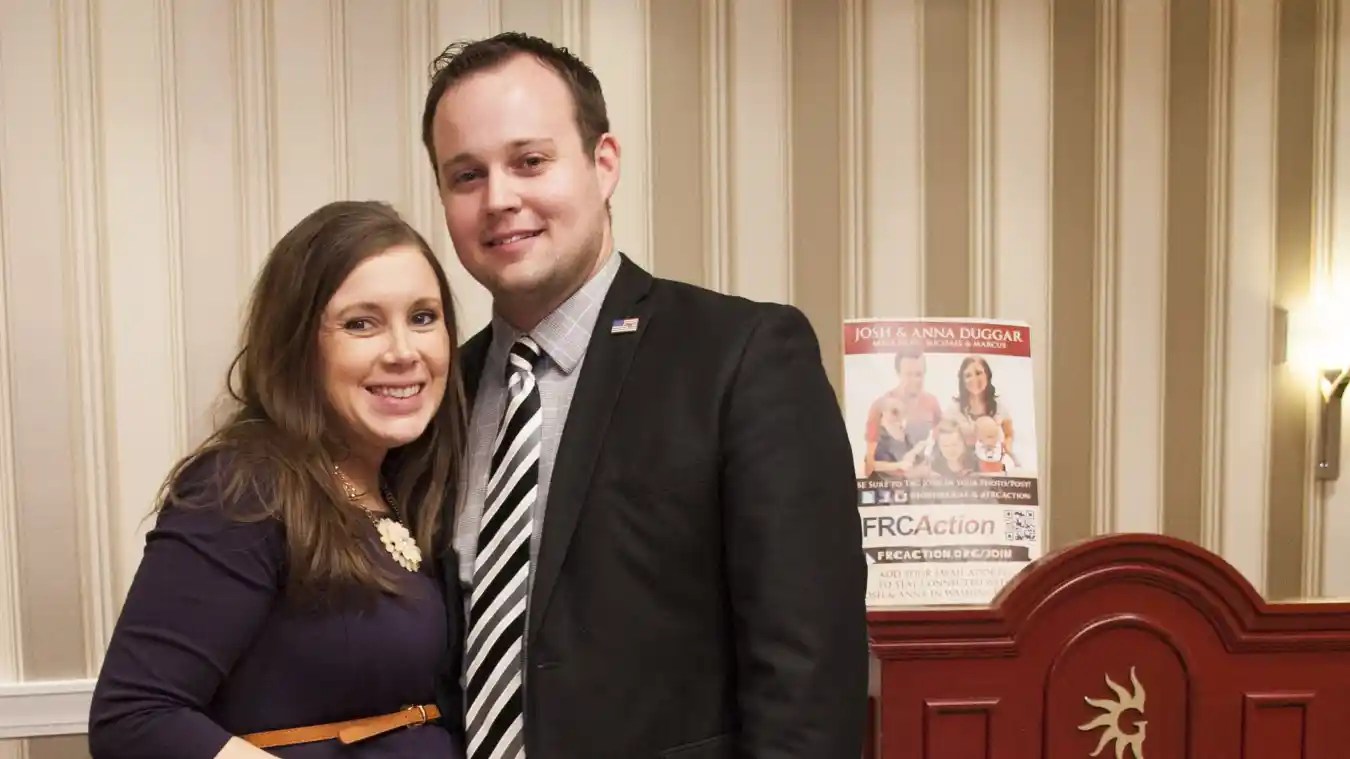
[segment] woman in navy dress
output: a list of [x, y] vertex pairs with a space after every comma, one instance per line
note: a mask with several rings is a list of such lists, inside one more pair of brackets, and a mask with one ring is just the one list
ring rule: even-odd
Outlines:
[[259, 275], [230, 385], [237, 406], [224, 425], [169, 473], [133, 584], [120, 615], [93, 697], [89, 737], [92, 757], [202, 759], [361, 757], [463, 757], [458, 715], [437, 719], [437, 678], [450, 670], [447, 643], [460, 635], [456, 615], [447, 614], [437, 564], [462, 451], [464, 412], [455, 348], [456, 325], [447, 279], [424, 239], [384, 204], [341, 202], [325, 206], [304, 219], [279, 242]]

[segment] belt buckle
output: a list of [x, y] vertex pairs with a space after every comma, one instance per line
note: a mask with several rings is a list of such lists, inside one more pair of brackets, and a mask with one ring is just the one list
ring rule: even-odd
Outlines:
[[415, 710], [419, 713], [420, 717], [419, 721], [413, 723], [407, 726], [409, 728], [416, 728], [426, 724], [429, 720], [426, 711], [425, 706], [420, 704], [414, 705], [405, 705], [402, 710], [410, 712]]

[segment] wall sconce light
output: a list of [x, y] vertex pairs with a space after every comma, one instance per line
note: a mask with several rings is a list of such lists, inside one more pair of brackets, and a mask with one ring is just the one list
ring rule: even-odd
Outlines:
[[1320, 407], [1314, 478], [1323, 481], [1335, 480], [1340, 476], [1342, 400], [1350, 383], [1350, 340], [1341, 311], [1345, 308], [1345, 302], [1320, 292], [1306, 307], [1294, 309], [1289, 312], [1277, 309], [1276, 316], [1277, 334], [1283, 334], [1287, 342], [1276, 354], [1285, 353], [1291, 368], [1300, 373], [1306, 372], [1315, 376], [1318, 384]]
[[1319, 428], [1318, 457], [1315, 470], [1316, 480], [1335, 480], [1339, 477], [1340, 460], [1341, 418], [1342, 398], [1350, 382], [1350, 369], [1330, 369], [1323, 371], [1320, 383], [1322, 405]]

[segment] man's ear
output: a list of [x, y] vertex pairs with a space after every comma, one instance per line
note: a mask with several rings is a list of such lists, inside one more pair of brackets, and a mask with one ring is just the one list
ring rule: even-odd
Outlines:
[[620, 177], [620, 146], [616, 137], [610, 133], [604, 133], [597, 141], [593, 155], [593, 162], [596, 168], [602, 194], [607, 205], [615, 191]]

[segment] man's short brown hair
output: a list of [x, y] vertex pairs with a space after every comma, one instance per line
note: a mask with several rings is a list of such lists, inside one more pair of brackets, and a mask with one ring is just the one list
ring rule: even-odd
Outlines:
[[422, 139], [439, 184], [439, 168], [432, 137], [432, 127], [435, 113], [442, 96], [456, 83], [473, 74], [495, 68], [520, 55], [528, 55], [554, 70], [563, 80], [569, 89], [574, 107], [574, 116], [584, 151], [592, 157], [599, 138], [610, 130], [606, 105], [600, 83], [592, 70], [582, 61], [565, 48], [559, 47], [541, 38], [517, 32], [505, 32], [482, 40], [457, 42], [446, 48], [431, 64], [431, 84], [426, 98], [422, 120]]

